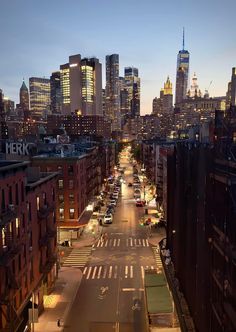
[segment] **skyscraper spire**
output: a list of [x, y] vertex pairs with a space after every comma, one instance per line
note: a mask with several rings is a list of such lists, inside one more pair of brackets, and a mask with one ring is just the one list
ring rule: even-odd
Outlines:
[[185, 47], [185, 30], [183, 26], [183, 51]]

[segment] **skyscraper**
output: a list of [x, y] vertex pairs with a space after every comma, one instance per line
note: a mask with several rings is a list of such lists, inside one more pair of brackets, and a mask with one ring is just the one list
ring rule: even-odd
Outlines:
[[0, 139], [7, 139], [8, 137], [8, 128], [6, 122], [6, 114], [4, 106], [4, 100], [3, 102], [4, 96], [2, 91], [0, 88]]
[[24, 113], [27, 112], [29, 112], [29, 92], [27, 87], [23, 79], [22, 85], [20, 89], [20, 106]]
[[[188, 89], [189, 71], [189, 59], [190, 55], [188, 51], [186, 50], [185, 49], [185, 40], [184, 29], [183, 31], [183, 46], [182, 50], [179, 51], [177, 58], [177, 67], [176, 82], [176, 86], [175, 103], [181, 102], [186, 97]], [[182, 74], [184, 75], [184, 79], [183, 80]], [[183, 71], [183, 73], [180, 72]]]
[[76, 54], [78, 55], [73, 55], [69, 57], [69, 63], [64, 64], [60, 66], [61, 89], [62, 103], [62, 113], [66, 115], [67, 114], [75, 113], [82, 114], [82, 105], [81, 72], [81, 54]]
[[60, 71], [55, 71], [57, 72], [53, 72], [50, 78], [50, 86], [51, 104], [51, 110], [52, 114], [60, 114], [61, 112], [61, 104], [62, 100], [61, 95], [60, 73]]
[[185, 97], [185, 92], [184, 94], [185, 88], [185, 71], [183, 67], [179, 67], [177, 71], [176, 78], [176, 89], [175, 100], [175, 104], [178, 105], [178, 103], [181, 103]]
[[103, 115], [102, 111], [102, 66], [97, 58], [84, 58], [81, 62], [82, 84], [82, 115]]
[[112, 122], [112, 131], [120, 131], [121, 129], [121, 124], [120, 103], [120, 99], [119, 76], [119, 55], [117, 54], [113, 54], [111, 55], [107, 55], [106, 58], [106, 115]]
[[234, 66], [232, 69], [231, 81], [228, 84], [227, 98], [226, 102], [227, 104], [227, 108], [229, 108], [231, 106], [236, 106], [236, 69]]
[[120, 77], [119, 79], [120, 89], [120, 102], [121, 120], [122, 126], [124, 125], [127, 119], [130, 115], [129, 100], [129, 96], [128, 89], [126, 85], [125, 79], [124, 77]]
[[103, 115], [102, 110], [102, 68], [101, 64], [97, 58], [87, 58], [81, 59], [81, 55], [77, 54], [69, 57], [69, 63], [60, 66], [61, 93], [62, 99], [62, 112], [63, 114], [92, 115]]
[[32, 115], [34, 118], [39, 119], [43, 118], [46, 116], [50, 109], [50, 80], [45, 78], [32, 77], [29, 79], [30, 93], [30, 107]]
[[129, 99], [130, 115], [133, 117], [140, 116], [140, 79], [138, 76], [138, 69], [133, 67], [126, 67], [125, 70], [125, 80], [126, 86], [128, 90]]

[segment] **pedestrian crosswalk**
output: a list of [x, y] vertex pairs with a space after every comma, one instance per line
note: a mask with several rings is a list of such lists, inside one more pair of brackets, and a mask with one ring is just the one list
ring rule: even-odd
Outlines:
[[153, 248], [155, 259], [157, 266], [157, 270], [162, 270], [163, 268], [161, 259], [160, 254], [159, 248], [158, 250], [157, 247], [153, 247]]
[[100, 265], [98, 266], [88, 266], [84, 267], [83, 271], [83, 275], [86, 280], [107, 279], [116, 279], [119, 277], [121, 277], [125, 279], [132, 279], [136, 276], [141, 274], [142, 279], [144, 279], [145, 270], [155, 270], [155, 266], [143, 266], [127, 265], [123, 266], [113, 265]]
[[73, 249], [69, 256], [66, 259], [63, 264], [63, 266], [69, 266], [83, 268], [87, 262], [92, 250], [92, 247], [84, 247], [82, 248], [77, 248]]
[[142, 239], [132, 238], [125, 239], [117, 238], [114, 238], [105, 240], [100, 239], [94, 246], [95, 247], [120, 247], [122, 244], [128, 247], [149, 247], [149, 243], [147, 239], [141, 238]]

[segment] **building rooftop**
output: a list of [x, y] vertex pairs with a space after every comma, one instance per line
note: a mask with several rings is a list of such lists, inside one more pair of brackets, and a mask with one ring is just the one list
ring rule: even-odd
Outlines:
[[9, 171], [13, 169], [22, 167], [26, 167], [30, 164], [29, 163], [28, 161], [9, 161], [1, 160], [0, 163], [0, 173], [4, 171]]

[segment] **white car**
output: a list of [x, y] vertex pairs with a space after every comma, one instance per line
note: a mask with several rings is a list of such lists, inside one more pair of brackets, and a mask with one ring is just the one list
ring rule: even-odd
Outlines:
[[106, 214], [104, 217], [104, 222], [102, 223], [107, 224], [111, 224], [113, 220], [113, 218], [112, 214]]

